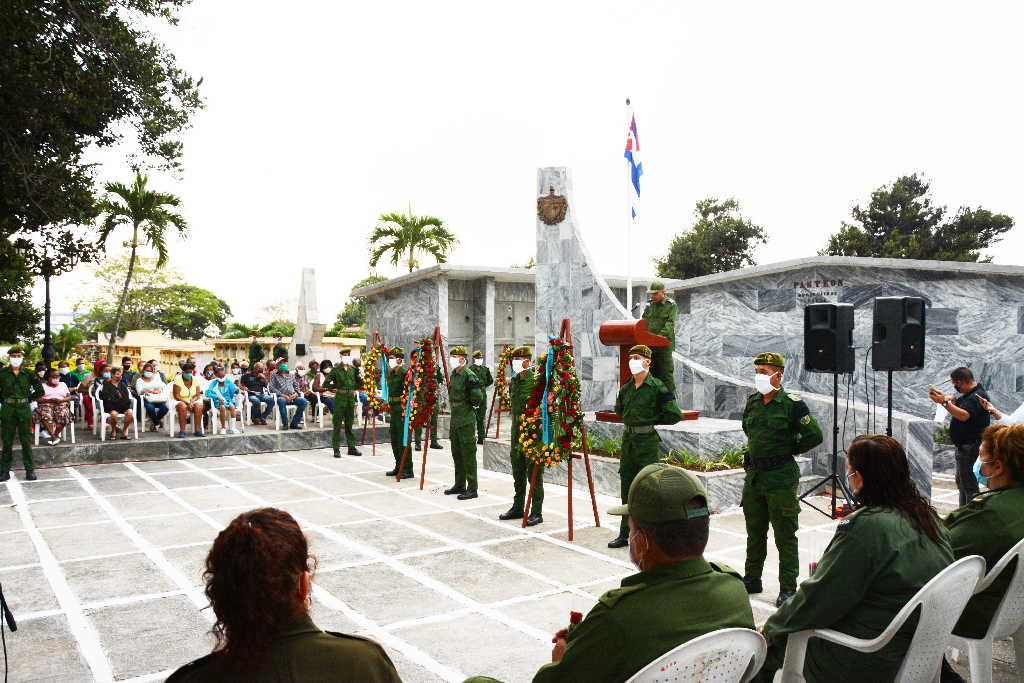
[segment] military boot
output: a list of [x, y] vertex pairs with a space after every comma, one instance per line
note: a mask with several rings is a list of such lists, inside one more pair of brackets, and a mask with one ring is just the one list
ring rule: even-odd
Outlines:
[[354, 447], [349, 447], [347, 451], [347, 455], [354, 456], [360, 456], [362, 455], [360, 451]]
[[25, 479], [28, 481], [36, 481], [38, 478], [34, 471], [35, 470], [26, 470]]
[[10, 474], [8, 470], [2, 470], [4, 471], [0, 471], [0, 482], [4, 482], [9, 480], [10, 478]]
[[443, 449], [443, 446], [437, 440], [432, 438], [430, 445], [430, 448], [435, 449]]

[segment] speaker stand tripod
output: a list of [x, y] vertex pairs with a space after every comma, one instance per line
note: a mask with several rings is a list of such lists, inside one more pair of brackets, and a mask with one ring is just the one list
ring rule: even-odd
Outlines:
[[887, 391], [887, 425], [886, 432], [887, 436], [892, 436], [892, 404], [893, 400], [892, 393], [892, 386], [893, 370], [889, 369], [887, 373], [888, 378]]
[[[846, 502], [846, 509], [852, 507], [853, 497], [847, 485], [845, 477], [841, 477], [837, 474], [838, 460], [838, 440], [839, 436], [838, 413], [838, 373], [832, 373], [834, 386], [833, 397], [833, 438], [830, 474], [818, 481], [800, 496], [799, 500], [833, 520], [842, 515], [837, 514], [837, 488], [841, 490]], [[831, 482], [831, 513], [821, 509], [806, 499], [822, 486]]]

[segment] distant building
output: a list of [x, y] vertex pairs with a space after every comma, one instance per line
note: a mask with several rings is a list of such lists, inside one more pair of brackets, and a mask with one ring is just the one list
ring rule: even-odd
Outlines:
[[[138, 368], [140, 363], [155, 359], [165, 374], [172, 374], [178, 371], [178, 362], [191, 356], [200, 367], [213, 360], [213, 342], [206, 340], [184, 340], [167, 337], [158, 330], [128, 330], [115, 343], [114, 359], [105, 359], [119, 365], [122, 357], [130, 356], [134, 368]], [[93, 361], [105, 357], [110, 335], [99, 333], [96, 342], [87, 342], [79, 345], [83, 355]]]
[[[237, 339], [231, 339], [223, 338], [211, 340], [213, 347], [213, 358], [222, 363], [240, 362], [248, 359], [248, 348], [252, 337]], [[325, 358], [329, 359], [333, 362], [337, 362], [341, 349], [350, 349], [355, 357], [359, 357], [366, 344], [365, 339], [350, 337], [323, 337], [320, 344]], [[277, 340], [272, 337], [258, 337], [257, 339], [264, 351], [264, 361], [269, 360]], [[292, 337], [283, 337], [282, 341], [285, 346], [289, 345]], [[324, 358], [312, 358], [319, 361]]]

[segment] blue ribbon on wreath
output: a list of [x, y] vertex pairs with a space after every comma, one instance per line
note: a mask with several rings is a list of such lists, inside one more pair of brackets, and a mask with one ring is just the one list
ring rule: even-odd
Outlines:
[[542, 421], [542, 440], [545, 446], [551, 444], [553, 440], [550, 413], [550, 407], [548, 403], [554, 355], [554, 349], [552, 343], [554, 337], [549, 336], [549, 349], [546, 361], [545, 370], [545, 384], [542, 397], [541, 409]]
[[380, 360], [378, 361], [380, 364], [380, 381], [379, 385], [381, 388], [380, 392], [381, 398], [384, 402], [389, 402], [389, 389], [386, 374], [389, 366], [388, 359], [388, 353], [385, 352], [380, 354]]

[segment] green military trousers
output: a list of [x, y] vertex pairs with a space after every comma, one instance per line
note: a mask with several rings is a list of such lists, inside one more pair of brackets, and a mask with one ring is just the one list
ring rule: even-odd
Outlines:
[[355, 401], [351, 396], [351, 392], [347, 392], [350, 398], [344, 399], [341, 398], [341, 392], [336, 396], [335, 409], [332, 418], [332, 447], [336, 450], [340, 449], [341, 440], [341, 436], [340, 432], [343, 424], [344, 425], [347, 444], [347, 448], [355, 448], [356, 444], [356, 438], [353, 430]]
[[455, 417], [453, 414], [453, 424], [450, 430], [450, 437], [452, 454], [455, 473], [455, 487], [465, 487], [467, 491], [477, 491], [477, 472], [475, 426], [474, 421], [468, 421], [455, 427], [454, 421]]
[[[389, 406], [390, 420], [389, 425], [391, 446], [395, 460], [395, 469], [397, 470], [401, 463], [404, 448], [403, 444], [404, 438], [404, 424], [403, 405], [401, 401], [396, 402], [389, 402]], [[410, 446], [410, 451], [406, 459], [406, 463], [403, 472], [413, 474], [413, 466], [412, 461], [416, 454], [414, 450]]]
[[[511, 452], [510, 458], [514, 485], [514, 497], [512, 509], [518, 511], [523, 511], [530, 484], [530, 480], [533, 475], [534, 463], [523, 455], [520, 448], [514, 447]], [[537, 465], [537, 472], [530, 513], [538, 515], [542, 514], [544, 495], [544, 478], [545, 468]], [[513, 436], [513, 443], [517, 443], [517, 437]]]
[[486, 426], [485, 421], [488, 407], [486, 401], [475, 409], [476, 417], [476, 432], [478, 441], [482, 441], [486, 435]]
[[22, 462], [27, 473], [35, 468], [32, 459], [32, 444], [33, 440], [32, 427], [32, 413], [28, 404], [5, 404], [0, 409], [0, 440], [2, 440], [2, 455], [0, 455], [0, 471], [6, 472], [10, 470], [13, 458], [13, 444], [16, 431], [17, 432], [22, 450]]
[[662, 381], [670, 392], [675, 396], [674, 371], [674, 364], [672, 354], [671, 346], [664, 347], [651, 347], [652, 354], [651, 373], [658, 379]]
[[[660, 438], [655, 431], [641, 434], [632, 433], [627, 430], [623, 436], [619, 470], [621, 499], [624, 505], [628, 502], [629, 489], [635, 477], [643, 467], [658, 461], [660, 456], [659, 450]], [[628, 516], [624, 515], [621, 519], [620, 526], [620, 537], [627, 537], [629, 532]]]
[[781, 487], [775, 486], [769, 487], [763, 482], [765, 473], [754, 470], [747, 472], [742, 495], [741, 505], [744, 513], [747, 538], [745, 577], [757, 579], [761, 577], [767, 554], [767, 531], [771, 524], [779, 557], [779, 584], [781, 589], [795, 590], [799, 567], [798, 542], [797, 538], [799, 506], [796, 484]]

